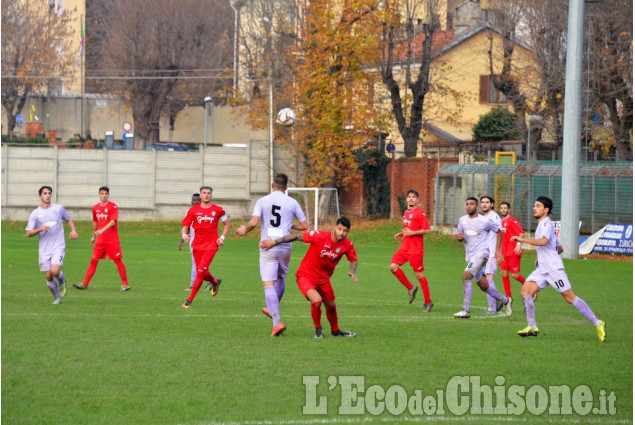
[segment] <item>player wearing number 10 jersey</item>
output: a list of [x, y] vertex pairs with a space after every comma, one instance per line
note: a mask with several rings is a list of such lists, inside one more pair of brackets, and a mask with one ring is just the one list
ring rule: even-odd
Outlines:
[[[289, 178], [283, 173], [276, 175], [272, 185], [272, 193], [259, 199], [256, 204], [251, 219], [248, 224], [239, 226], [235, 231], [237, 235], [242, 236], [249, 232], [261, 221], [261, 241], [268, 240], [274, 240], [289, 235], [291, 229], [300, 231], [309, 229], [305, 215], [297, 201], [285, 194]], [[260, 249], [260, 269], [265, 295], [266, 308], [262, 309], [263, 313], [272, 319], [272, 331], [271, 336], [280, 336], [287, 327], [280, 320], [279, 305], [285, 290], [285, 278], [287, 274], [291, 253], [292, 243], [282, 243], [269, 250]], [[294, 218], [299, 222], [294, 224]]]
[[560, 250], [553, 222], [549, 217], [553, 209], [553, 200], [545, 196], [539, 196], [535, 202], [533, 210], [534, 217], [538, 222], [535, 234], [535, 239], [525, 239], [520, 236], [514, 236], [510, 238], [511, 242], [517, 241], [535, 246], [537, 257], [537, 267], [527, 278], [521, 290], [528, 327], [517, 332], [520, 337], [538, 336], [539, 332], [536, 322], [535, 309], [533, 298], [536, 293], [548, 286], [552, 287], [559, 292], [568, 303], [572, 305], [588, 320], [595, 326], [600, 343], [606, 340], [606, 326], [605, 322], [597, 318], [592, 310], [584, 300], [576, 296], [572, 289], [565, 270], [563, 262], [559, 255]]

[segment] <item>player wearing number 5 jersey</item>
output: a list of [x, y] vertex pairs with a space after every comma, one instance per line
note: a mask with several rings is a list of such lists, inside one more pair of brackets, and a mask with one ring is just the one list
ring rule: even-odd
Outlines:
[[[300, 231], [309, 229], [305, 215], [297, 201], [283, 193], [287, 190], [288, 178], [285, 174], [277, 174], [271, 186], [272, 193], [259, 199], [256, 204], [251, 219], [248, 224], [239, 226], [234, 232], [241, 237], [252, 230], [261, 221], [261, 241], [268, 240], [274, 240], [289, 235], [291, 229]], [[261, 311], [272, 319], [272, 331], [271, 336], [280, 336], [287, 327], [280, 320], [279, 305], [285, 290], [285, 278], [287, 274], [291, 253], [292, 243], [282, 243], [269, 250], [260, 249], [260, 271], [264, 289], [266, 306]], [[294, 218], [299, 222], [294, 225]]]
[[521, 290], [521, 295], [523, 299], [528, 326], [517, 333], [520, 337], [537, 336], [539, 332], [536, 322], [535, 315], [534, 294], [550, 285], [561, 294], [566, 301], [576, 307], [584, 317], [594, 324], [599, 339], [602, 343], [606, 337], [606, 326], [604, 321], [598, 319], [585, 301], [575, 295], [571, 288], [562, 260], [559, 255], [560, 250], [553, 222], [549, 218], [553, 208], [553, 202], [549, 197], [539, 196], [534, 204], [533, 213], [538, 222], [535, 234], [535, 239], [524, 239], [519, 236], [513, 236], [509, 240], [536, 246], [537, 257], [537, 269], [528, 276]]
[[311, 244], [296, 273], [298, 287], [303, 295], [311, 304], [311, 314], [315, 327], [315, 338], [323, 338], [321, 319], [321, 304], [325, 304], [327, 318], [331, 327], [331, 336], [356, 337], [356, 333], [339, 329], [334, 292], [330, 280], [335, 268], [344, 255], [350, 263], [348, 275], [357, 283], [356, 269], [358, 264], [356, 252], [352, 242], [347, 238], [351, 226], [350, 219], [341, 216], [337, 221], [334, 230], [330, 232], [321, 232], [316, 230], [300, 234], [293, 234], [274, 240], [264, 240], [260, 242], [260, 247], [269, 250], [282, 244], [299, 240]]

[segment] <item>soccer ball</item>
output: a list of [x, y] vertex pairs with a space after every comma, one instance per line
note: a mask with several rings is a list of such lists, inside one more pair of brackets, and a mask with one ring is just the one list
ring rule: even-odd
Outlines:
[[277, 113], [276, 123], [280, 124], [280, 125], [288, 127], [294, 125], [296, 120], [296, 114], [292, 109], [288, 108], [283, 108]]

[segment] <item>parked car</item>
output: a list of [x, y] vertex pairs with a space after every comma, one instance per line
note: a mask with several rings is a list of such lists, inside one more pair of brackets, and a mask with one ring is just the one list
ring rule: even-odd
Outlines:
[[187, 151], [188, 149], [182, 145], [177, 143], [166, 143], [161, 142], [153, 144], [152, 144], [145, 147], [145, 150], [154, 150], [152, 149], [159, 151]]

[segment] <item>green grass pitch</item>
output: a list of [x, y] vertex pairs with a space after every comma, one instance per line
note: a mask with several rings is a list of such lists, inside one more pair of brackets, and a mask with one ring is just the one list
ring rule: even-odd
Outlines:
[[[471, 320], [458, 320], [451, 317], [462, 305], [461, 273], [465, 266], [463, 246], [450, 238], [433, 234], [426, 237], [425, 267], [435, 305], [431, 313], [422, 313], [422, 294], [409, 306], [406, 291], [391, 274], [387, 265], [397, 246], [392, 236], [399, 228], [399, 220], [374, 222], [357, 229], [355, 220], [350, 234], [359, 255], [358, 285], [347, 276], [348, 263], [343, 259], [333, 277], [341, 329], [357, 331], [357, 338], [332, 338], [323, 313], [324, 340], [314, 340], [309, 303], [300, 295], [293, 276], [307, 246], [295, 242], [281, 315], [288, 328], [283, 337], [270, 338], [271, 322], [260, 312], [264, 299], [258, 264], [258, 228], [241, 240], [232, 233], [212, 264], [212, 273], [224, 280], [216, 298], [201, 290], [189, 310], [182, 309], [190, 274], [189, 250], [178, 251], [179, 223], [119, 223], [123, 254], [132, 290], [123, 294], [114, 263], [102, 260], [87, 292], [70, 287], [62, 305], [55, 306], [37, 264], [37, 238], [25, 238], [24, 222], [2, 222], [2, 424], [131, 424], [148, 425], [380, 423], [441, 422], [554, 424], [567, 423], [633, 423], [633, 262], [594, 260], [564, 260], [574, 290], [607, 324], [608, 340], [601, 345], [591, 324], [550, 287], [540, 294], [536, 306], [540, 337], [520, 339], [515, 332], [526, 325], [517, 282], [511, 280], [516, 300], [513, 317], [479, 315], [486, 307], [485, 295], [475, 288]], [[401, 408], [393, 397], [393, 409], [383, 408], [381, 392], [402, 388], [407, 396], [446, 394], [449, 381], [466, 375], [506, 394], [513, 385], [522, 387], [534, 402], [551, 386], [588, 387], [598, 408], [598, 394], [615, 395], [615, 414], [557, 414], [525, 408], [515, 414], [480, 415], [473, 407], [486, 402], [487, 395], [471, 400], [474, 388], [463, 394], [471, 403], [465, 415], [446, 406], [444, 412], [430, 415]], [[81, 282], [91, 257], [90, 223], [78, 223], [80, 240], [68, 241], [64, 272], [69, 282]], [[354, 404], [364, 401], [362, 413], [346, 414], [339, 410], [349, 396], [341, 382], [362, 378], [365, 385]], [[522, 273], [526, 276], [533, 268], [534, 252], [523, 255]], [[308, 390], [302, 380], [319, 378], [319, 384]], [[302, 413], [313, 404], [327, 412]], [[414, 282], [413, 270], [405, 266], [406, 275]]]

